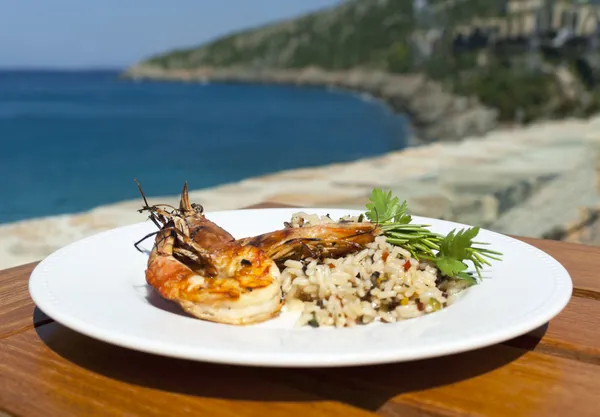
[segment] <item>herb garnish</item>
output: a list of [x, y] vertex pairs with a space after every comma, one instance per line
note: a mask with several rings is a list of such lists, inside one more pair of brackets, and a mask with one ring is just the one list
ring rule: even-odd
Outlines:
[[316, 317], [316, 313], [314, 312], [312, 312], [312, 318], [307, 323], [308, 325], [314, 328], [316, 328], [320, 327], [319, 323]]
[[480, 279], [483, 265], [491, 265], [486, 258], [500, 261], [501, 253], [487, 249], [473, 246], [474, 244], [484, 245], [488, 244], [473, 241], [480, 231], [479, 226], [458, 231], [453, 230], [446, 236], [432, 232], [428, 229], [429, 225], [411, 224], [412, 218], [408, 213], [407, 201], [400, 203], [399, 197], [393, 197], [391, 191], [387, 193], [375, 187], [372, 192], [367, 208], [366, 216], [372, 222], [377, 223], [384, 233], [388, 242], [402, 247], [409, 251], [415, 259], [425, 259], [434, 262], [441, 274], [446, 277], [464, 279], [472, 284], [476, 283], [476, 279], [466, 272], [469, 266], [463, 261], [471, 261]]

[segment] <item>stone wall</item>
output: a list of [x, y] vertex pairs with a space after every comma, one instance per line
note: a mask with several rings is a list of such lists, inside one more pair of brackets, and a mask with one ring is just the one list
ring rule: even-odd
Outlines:
[[[387, 188], [407, 201], [412, 214], [447, 219], [480, 226], [503, 233], [534, 237], [560, 239], [600, 245], [599, 195], [600, 151], [600, 117], [588, 120], [572, 120], [542, 123], [525, 128], [499, 130], [482, 137], [471, 137], [459, 143], [448, 142], [426, 145], [352, 162], [280, 172], [190, 193], [191, 201], [203, 204], [207, 212], [242, 207], [266, 200], [300, 206], [363, 208], [373, 187]], [[101, 207], [84, 213], [29, 220], [0, 226], [0, 269], [41, 259], [60, 247], [79, 239], [104, 230], [146, 220], [146, 216], [137, 212], [143, 202], [139, 199]], [[171, 196], [150, 198], [150, 204], [161, 203], [178, 204], [178, 188]], [[152, 184], [142, 184], [147, 192], [151, 192]], [[193, 190], [194, 178], [187, 178]]]

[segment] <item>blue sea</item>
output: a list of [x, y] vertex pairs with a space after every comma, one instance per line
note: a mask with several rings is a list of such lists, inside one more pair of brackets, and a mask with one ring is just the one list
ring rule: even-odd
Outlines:
[[0, 71], [0, 223], [36, 217], [82, 211], [101, 205], [140, 197], [133, 178], [138, 178], [149, 196], [177, 194], [186, 179], [193, 190], [291, 168], [315, 166], [376, 155], [404, 147], [407, 136], [405, 119], [392, 113], [378, 102], [363, 99], [357, 95], [317, 88], [234, 84], [195, 84], [160, 82], [139, 82], [119, 80], [117, 71]]

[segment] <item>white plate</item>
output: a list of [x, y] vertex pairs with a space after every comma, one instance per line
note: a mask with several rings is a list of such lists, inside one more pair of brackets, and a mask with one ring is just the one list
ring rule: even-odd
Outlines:
[[[209, 362], [261, 366], [311, 367], [377, 364], [413, 360], [451, 354], [492, 345], [526, 333], [546, 323], [565, 307], [571, 296], [572, 284], [569, 274], [556, 260], [534, 247], [503, 235], [482, 230], [476, 240], [492, 243], [492, 248], [503, 253], [503, 261], [484, 271], [483, 282], [465, 291], [460, 300], [443, 310], [424, 316], [395, 323], [379, 323], [342, 329], [330, 328], [293, 327], [296, 316], [286, 313], [268, 322], [246, 327], [240, 327], [207, 322], [187, 316], [176, 306], [155, 295], [144, 279], [147, 255], [137, 251], [132, 244], [157, 228], [151, 222], [145, 222], [101, 233], [66, 246], [44, 259], [31, 274], [29, 289], [33, 300], [41, 310], [58, 322], [76, 331], [109, 343], [141, 351], [168, 356]], [[352, 210], [303, 208], [299, 209], [262, 209], [207, 213], [207, 217], [238, 238], [255, 235], [281, 228], [294, 212], [301, 211], [330, 215], [335, 218], [360, 212]], [[430, 224], [435, 232], [447, 233], [454, 228], [469, 227], [461, 224], [413, 216], [415, 223]], [[141, 246], [148, 251], [154, 241], [151, 237]]]

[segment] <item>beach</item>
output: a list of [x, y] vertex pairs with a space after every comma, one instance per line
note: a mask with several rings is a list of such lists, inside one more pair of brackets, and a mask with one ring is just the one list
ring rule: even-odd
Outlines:
[[[600, 211], [598, 179], [600, 168], [600, 117], [541, 122], [524, 127], [498, 129], [482, 136], [470, 136], [459, 142], [441, 142], [415, 147], [349, 162], [328, 164], [316, 167], [286, 170], [207, 188], [195, 189], [192, 181], [190, 199], [204, 206], [208, 217], [212, 211], [236, 209], [265, 201], [305, 207], [364, 208], [373, 187], [385, 188], [407, 201], [411, 214], [457, 221], [479, 226], [502, 233], [532, 237], [558, 239], [600, 245], [598, 215]], [[0, 269], [40, 260], [57, 249], [84, 237], [106, 230], [146, 220], [146, 215], [136, 212], [143, 204], [141, 197], [77, 213], [32, 219], [0, 225]], [[149, 198], [150, 204], [163, 203], [176, 204], [185, 178], [181, 178], [181, 184], [169, 194]]]

